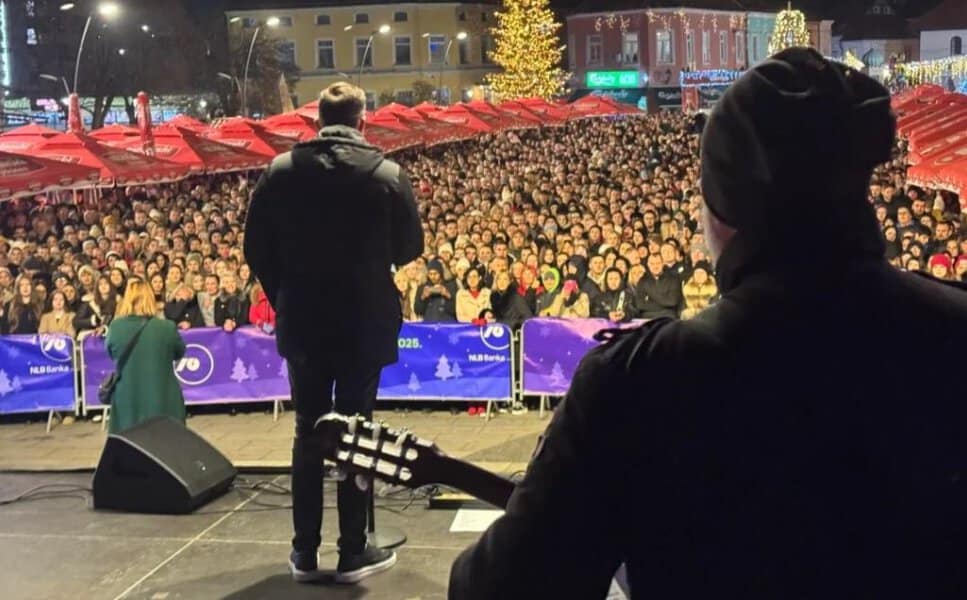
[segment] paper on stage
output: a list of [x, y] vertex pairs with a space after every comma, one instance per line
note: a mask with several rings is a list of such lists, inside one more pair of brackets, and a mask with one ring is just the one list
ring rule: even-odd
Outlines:
[[505, 512], [501, 510], [473, 509], [459, 509], [450, 527], [450, 532], [482, 532]]

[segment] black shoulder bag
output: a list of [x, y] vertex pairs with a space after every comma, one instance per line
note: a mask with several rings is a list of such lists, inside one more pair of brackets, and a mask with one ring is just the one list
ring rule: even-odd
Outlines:
[[125, 347], [119, 359], [115, 370], [105, 377], [99, 386], [98, 391], [98, 400], [103, 405], [109, 405], [114, 391], [120, 379], [120, 374], [144, 329], [152, 320], [148, 317]]

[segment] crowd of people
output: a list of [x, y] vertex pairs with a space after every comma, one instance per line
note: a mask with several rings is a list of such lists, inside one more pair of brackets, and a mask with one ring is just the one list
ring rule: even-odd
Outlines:
[[[516, 327], [529, 317], [600, 318], [616, 322], [663, 317], [691, 318], [719, 297], [700, 224], [699, 138], [691, 118], [679, 113], [576, 121], [562, 127], [507, 133], [435, 148], [406, 151], [397, 156], [413, 183], [424, 228], [426, 254], [394, 273], [405, 321], [482, 323], [495, 320]], [[134, 276], [148, 283], [155, 295], [158, 315], [174, 321], [180, 329], [217, 326], [228, 331], [250, 324], [272, 333], [275, 315], [242, 255], [246, 207], [258, 173], [199, 177], [172, 184], [12, 200], [0, 205], [0, 334], [105, 332], [127, 281]], [[967, 232], [956, 196], [905, 186], [904, 148], [899, 144], [895, 161], [876, 170], [868, 195], [887, 242], [887, 258], [899, 269], [928, 272], [943, 279], [967, 280]], [[304, 260], [352, 260], [348, 257], [317, 257]]]

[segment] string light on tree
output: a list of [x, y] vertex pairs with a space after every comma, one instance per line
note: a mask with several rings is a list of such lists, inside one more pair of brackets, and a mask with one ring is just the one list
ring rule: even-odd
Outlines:
[[903, 77], [907, 85], [918, 85], [924, 83], [945, 83], [948, 78], [957, 82], [967, 77], [967, 56], [953, 56], [941, 59], [898, 64], [896, 68], [897, 74]]
[[503, 99], [534, 97], [549, 99], [562, 93], [565, 81], [571, 76], [561, 68], [564, 46], [560, 45], [558, 34], [562, 24], [557, 22], [547, 0], [505, 0], [503, 10], [496, 12], [497, 26], [492, 30], [495, 40], [495, 48], [489, 57], [503, 70], [499, 73], [487, 75], [487, 79], [497, 97]]
[[791, 9], [791, 3], [787, 5], [787, 9], [782, 11], [777, 15], [775, 27], [769, 41], [768, 48], [769, 55], [773, 55], [785, 49], [793, 47], [807, 47], [811, 44], [806, 22], [805, 16], [801, 11]]

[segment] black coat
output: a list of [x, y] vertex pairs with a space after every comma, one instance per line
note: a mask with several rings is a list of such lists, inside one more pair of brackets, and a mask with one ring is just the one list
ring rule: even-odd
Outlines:
[[81, 302], [75, 314], [73, 324], [75, 331], [79, 333], [83, 331], [96, 329], [97, 327], [109, 325], [116, 309], [116, 301], [108, 301], [105, 306], [100, 309], [100, 315], [89, 302]]
[[[634, 598], [962, 598], [967, 578], [963, 563], [967, 552], [967, 405], [963, 399], [963, 341], [967, 328], [967, 293], [932, 280], [893, 269], [882, 259], [882, 246], [878, 255], [848, 251], [814, 264], [810, 256], [795, 264], [731, 265], [724, 255], [718, 264], [723, 300], [689, 321], [660, 319], [622, 334], [586, 355], [503, 515], [452, 565], [450, 599], [604, 598], [617, 565], [626, 563]], [[921, 373], [922, 362], [895, 348], [930, 348], [929, 373]]]
[[[534, 317], [535, 313], [528, 302], [528, 298], [518, 293], [517, 289], [512, 287], [503, 292], [491, 289], [491, 305], [497, 321], [505, 324], [515, 329], [520, 327], [525, 320]], [[528, 290], [529, 295], [533, 298], [533, 290]]]
[[456, 322], [456, 316], [455, 303], [457, 291], [456, 283], [452, 280], [441, 283], [449, 293], [449, 298], [442, 294], [435, 292], [431, 293], [428, 298], [423, 299], [423, 293], [427, 288], [434, 287], [428, 282], [423, 284], [418, 288], [414, 304], [414, 312], [428, 322]]
[[237, 294], [233, 295], [221, 294], [215, 298], [214, 307], [214, 316], [215, 324], [218, 328], [224, 326], [226, 320], [233, 320], [237, 326], [248, 325], [249, 302]]
[[638, 318], [649, 319], [664, 317], [678, 318], [684, 306], [684, 298], [681, 280], [671, 271], [666, 270], [657, 278], [646, 272], [637, 285], [634, 291], [634, 304]]
[[[193, 296], [190, 300], [172, 300], [166, 303], [164, 311], [165, 318], [178, 324], [182, 322], [188, 322], [191, 328], [200, 328], [205, 326], [204, 320], [196, 297]], [[225, 324], [223, 319], [222, 324]]]
[[354, 365], [383, 366], [397, 361], [397, 339], [402, 320], [398, 292], [392, 279], [391, 265], [403, 266], [424, 252], [421, 225], [408, 177], [396, 164], [383, 158], [381, 151], [365, 142], [359, 131], [341, 125], [323, 128], [318, 139], [298, 144], [292, 152], [277, 157], [256, 186], [247, 217], [244, 254], [277, 312], [277, 343], [282, 356], [317, 357], [335, 367]]
[[610, 319], [610, 312], [623, 311], [625, 315], [621, 322], [628, 322], [635, 316], [634, 299], [634, 292], [630, 289], [623, 289], [618, 291], [608, 291], [599, 293], [595, 298], [591, 300], [591, 307], [590, 316], [594, 318]]

